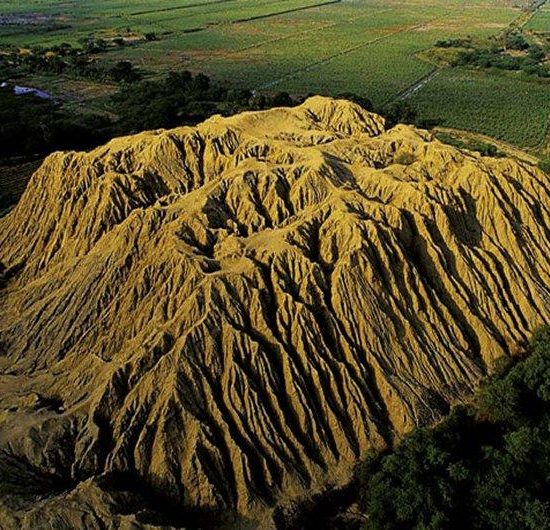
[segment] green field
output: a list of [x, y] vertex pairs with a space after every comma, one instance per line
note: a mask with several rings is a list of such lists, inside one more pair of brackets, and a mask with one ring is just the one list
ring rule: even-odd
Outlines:
[[382, 101], [392, 97], [429, 70], [430, 66], [414, 57], [416, 53], [431, 47], [437, 39], [468, 34], [488, 35], [504, 28], [518, 16], [519, 11], [494, 0], [483, 0], [468, 8], [460, 1], [433, 0], [427, 5], [423, 2], [375, 0], [226, 0], [142, 1], [126, 3], [115, 0], [76, 3], [24, 0], [20, 2], [0, 1], [0, 13], [9, 14], [25, 12], [49, 15], [52, 19], [34, 25], [26, 24], [0, 26], [0, 44], [14, 44], [19, 46], [48, 45], [64, 42], [76, 43], [80, 38], [92, 35], [107, 38], [126, 34], [129, 28], [136, 35], [154, 31], [160, 39], [155, 42], [141, 42], [109, 52], [109, 59], [131, 58], [149, 70], [160, 71], [172, 68], [187, 68], [254, 88], [273, 86], [282, 89], [335, 92], [352, 90], [371, 94], [372, 99]]
[[443, 71], [422, 89], [412, 96], [411, 100], [419, 110], [421, 116], [429, 120], [442, 120], [442, 126], [479, 132], [522, 147], [537, 147], [544, 138], [550, 109], [550, 91], [547, 84], [518, 79], [514, 76], [457, 69]]
[[[99, 57], [108, 62], [130, 60], [151, 77], [172, 70], [192, 70], [239, 87], [257, 90], [283, 90], [294, 94], [321, 93], [332, 95], [349, 92], [368, 97], [377, 107], [394, 101], [435, 69], [435, 65], [425, 60], [423, 53], [431, 49], [437, 40], [470, 36], [479, 39], [499, 34], [524, 15], [517, 1], [509, 0], [340, 0], [140, 0], [129, 2], [114, 0], [79, 2], [32, 0], [0, 0], [0, 46], [48, 46], [65, 42], [75, 44], [85, 37], [112, 39], [122, 37], [126, 39], [123, 46], [112, 46]], [[475, 72], [447, 71], [418, 89], [410, 101], [419, 107], [422, 116], [442, 120], [446, 125], [476, 130], [524, 146], [539, 145], [545, 138], [550, 86], [547, 82], [518, 81], [509, 76]], [[535, 31], [550, 30], [550, 11], [544, 7], [527, 22], [526, 28]], [[152, 31], [158, 40], [148, 42], [142, 37]]]
[[537, 32], [550, 32], [550, 8], [544, 7], [526, 24], [526, 29]]

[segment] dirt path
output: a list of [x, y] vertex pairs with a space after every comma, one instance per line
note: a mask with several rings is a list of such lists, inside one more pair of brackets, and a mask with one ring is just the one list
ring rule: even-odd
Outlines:
[[537, 6], [530, 9], [526, 12], [519, 16], [511, 25], [511, 27], [524, 28], [527, 23], [548, 3], [548, 0], [544, 0]]
[[432, 132], [439, 132], [448, 134], [459, 139], [479, 141], [491, 144], [498, 148], [502, 152], [508, 156], [515, 158], [534, 165], [538, 164], [539, 159], [536, 157], [511, 144], [480, 133], [445, 127], [435, 127]]
[[[258, 48], [282, 41], [291, 40], [306, 35], [346, 24], [353, 24], [358, 21], [366, 18], [373, 17], [372, 13], [356, 17], [350, 18], [342, 22], [333, 22], [325, 24], [312, 28], [285, 35], [254, 43], [235, 50], [239, 53]], [[377, 11], [377, 14], [384, 13], [393, 10], [389, 9]]]
[[433, 70], [423, 77], [418, 80], [412, 85], [400, 94], [394, 99], [402, 100], [406, 100], [420, 90], [438, 75], [440, 74], [443, 68], [439, 67], [435, 67]]

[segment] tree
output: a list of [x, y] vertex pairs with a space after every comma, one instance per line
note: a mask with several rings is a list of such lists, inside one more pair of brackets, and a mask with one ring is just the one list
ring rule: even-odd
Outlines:
[[337, 98], [345, 99], [353, 102], [359, 105], [364, 109], [368, 111], [374, 111], [374, 106], [370, 99], [363, 96], [361, 96], [351, 93], [346, 92], [338, 95]]
[[538, 63], [539, 62], [545, 60], [546, 56], [544, 50], [541, 46], [537, 45], [531, 45], [529, 48], [528, 54], [530, 58], [534, 61]]
[[416, 122], [418, 114], [416, 110], [409, 102], [402, 100], [398, 100], [380, 109], [380, 113], [385, 117], [388, 126], [392, 127], [399, 123], [407, 123], [411, 124]]
[[114, 66], [109, 69], [108, 74], [111, 79], [116, 82], [120, 82], [131, 83], [140, 79], [142, 75], [134, 68], [133, 64], [128, 61], [118, 61]]
[[532, 339], [526, 355], [517, 359], [506, 370], [491, 377], [483, 384], [472, 405], [455, 409], [448, 419], [431, 429], [420, 429], [410, 434], [390, 453], [372, 457], [365, 462], [359, 473], [361, 498], [360, 503], [367, 516], [367, 528], [378, 529], [411, 528], [452, 529], [471, 528], [504, 530], [549, 528], [550, 511], [550, 328], [542, 328]]
[[277, 92], [271, 99], [271, 106], [275, 107], [290, 106], [294, 104], [293, 100], [287, 92]]
[[107, 49], [107, 44], [104, 39], [85, 38], [80, 41], [83, 47], [84, 52], [88, 54], [100, 53]]
[[529, 48], [529, 44], [521, 32], [507, 32], [504, 37], [505, 46], [507, 49], [520, 50], [525, 50]]

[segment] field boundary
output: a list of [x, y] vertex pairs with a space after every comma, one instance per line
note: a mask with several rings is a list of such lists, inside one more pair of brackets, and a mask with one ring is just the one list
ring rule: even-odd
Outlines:
[[[347, 19], [345, 22], [332, 22], [316, 27], [277, 37], [261, 41], [248, 45], [235, 51], [239, 53], [253, 49], [261, 48], [261, 47], [278, 42], [298, 38], [301, 36], [336, 27], [345, 24], [353, 24], [360, 20], [367, 18], [372, 17], [372, 13]], [[390, 12], [391, 9], [378, 10], [376, 14]]]
[[261, 15], [257, 15], [253, 16], [226, 22], [218, 23], [214, 23], [211, 25], [230, 25], [237, 24], [270, 18], [286, 14], [289, 14], [302, 11], [326, 6], [341, 3], [343, 0], [330, 0], [326, 1], [306, 6], [289, 9], [277, 12], [268, 13]]
[[332, 22], [324, 25], [290, 34], [279, 37], [275, 37], [270, 39], [254, 43], [243, 47], [236, 50], [237, 53], [241, 53], [252, 49], [256, 49], [271, 44], [283, 41], [288, 40], [319, 31], [322, 31], [336, 26], [339, 24], [336, 22]]
[[[264, 14], [232, 20], [219, 20], [205, 23], [204, 25], [170, 32], [171, 35], [178, 34], [194, 33], [198, 32], [207, 31], [212, 28], [228, 26], [272, 18], [279, 16], [332, 5], [341, 3], [343, 0], [329, 0], [325, 1], [275, 12], [269, 12]], [[212, 2], [198, 5], [209, 5], [227, 2], [236, 0], [219, 0], [216, 2]], [[211, 13], [216, 13], [219, 11], [216, 10]]]
[[399, 100], [404, 101], [412, 96], [419, 91], [426, 85], [436, 77], [443, 71], [443, 67], [436, 66], [428, 73], [417, 80], [411, 85], [390, 101]]
[[426, 21], [416, 25], [403, 28], [380, 36], [370, 40], [340, 51], [340, 52], [311, 63], [303, 67], [288, 73], [274, 80], [259, 86], [258, 90], [272, 88], [277, 85], [286, 80], [291, 79], [301, 74], [315, 69], [334, 60], [349, 54], [360, 49], [362, 49], [399, 34], [406, 33], [424, 27], [425, 25], [439, 19], [433, 19], [435, 20]]
[[183, 10], [197, 7], [208, 6], [227, 3], [237, 1], [235, 0], [214, 0], [210, 2], [199, 2], [191, 4], [180, 6], [174, 6], [170, 7], [147, 10], [132, 12], [129, 13], [125, 16], [139, 16], [158, 13], [169, 12], [179, 10]]

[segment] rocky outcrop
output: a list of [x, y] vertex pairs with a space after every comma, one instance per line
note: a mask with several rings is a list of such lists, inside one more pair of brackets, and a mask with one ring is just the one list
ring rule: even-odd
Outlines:
[[538, 325], [549, 321], [550, 191], [547, 176], [534, 167], [508, 159], [485, 158], [441, 144], [428, 133], [403, 125], [386, 131], [383, 119], [349, 102], [316, 97], [295, 108], [212, 118], [197, 127], [155, 131], [116, 140], [89, 153], [56, 153], [36, 172], [17, 208], [0, 221], [0, 260], [5, 280], [0, 296], [0, 473], [4, 484], [41, 484], [38, 494], [4, 495], [0, 508], [5, 520], [31, 528], [28, 517], [54, 513], [75, 524], [67, 506], [88, 504], [107, 528], [134, 528], [161, 520], [138, 515], [157, 497], [177, 515], [162, 524], [179, 526], [183, 515], [214, 514], [225, 525], [230, 513], [240, 525], [269, 520], [269, 509], [332, 484], [344, 484], [354, 465], [374, 447], [383, 447], [416, 425], [437, 421], [454, 403], [464, 401], [497, 358], [513, 353]]

